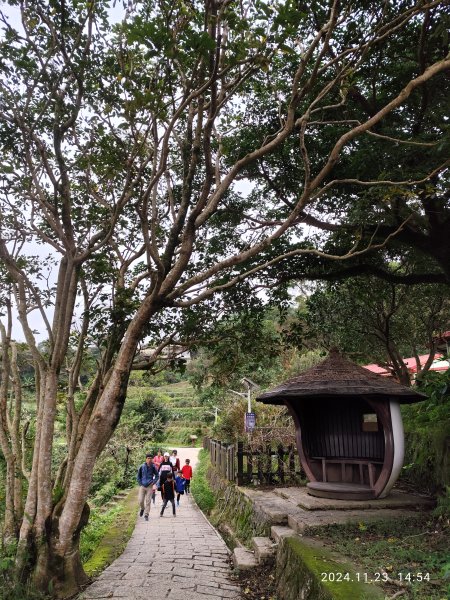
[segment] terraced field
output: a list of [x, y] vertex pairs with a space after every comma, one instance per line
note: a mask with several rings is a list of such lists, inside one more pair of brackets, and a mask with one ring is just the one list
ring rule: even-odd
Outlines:
[[188, 445], [193, 443], [190, 437], [192, 435], [198, 436], [195, 445], [200, 445], [203, 437], [207, 433], [208, 425], [212, 424], [214, 417], [213, 413], [208, 408], [198, 404], [193, 387], [186, 381], [182, 381], [177, 383], [164, 385], [154, 389], [166, 397], [165, 404], [170, 414], [170, 420], [167, 427], [167, 443], [174, 445], [181, 444]]

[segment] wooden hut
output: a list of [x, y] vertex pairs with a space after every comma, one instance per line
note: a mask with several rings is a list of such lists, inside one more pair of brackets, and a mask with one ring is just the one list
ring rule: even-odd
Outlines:
[[394, 484], [403, 465], [404, 451], [404, 436], [399, 404], [416, 402], [425, 399], [425, 395], [369, 371], [351, 362], [333, 349], [323, 362], [258, 397], [257, 400], [267, 404], [285, 404], [294, 419], [296, 425], [297, 445], [301, 462], [309, 480], [308, 491], [311, 495], [337, 499], [372, 499], [386, 496]]

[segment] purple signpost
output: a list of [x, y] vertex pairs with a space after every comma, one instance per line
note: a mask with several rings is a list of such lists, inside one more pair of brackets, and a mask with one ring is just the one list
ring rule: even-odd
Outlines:
[[254, 430], [256, 423], [256, 416], [254, 412], [246, 412], [245, 415], [245, 430], [248, 434]]

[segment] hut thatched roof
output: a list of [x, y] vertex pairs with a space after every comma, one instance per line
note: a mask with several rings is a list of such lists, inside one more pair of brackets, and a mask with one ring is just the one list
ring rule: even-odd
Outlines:
[[271, 390], [258, 396], [256, 400], [269, 404], [283, 404], [285, 398], [291, 400], [298, 398], [303, 400], [321, 397], [355, 396], [368, 397], [372, 399], [394, 399], [401, 403], [411, 403], [424, 400], [426, 396], [391, 379], [373, 373], [349, 360], [333, 349], [325, 360], [317, 365]]

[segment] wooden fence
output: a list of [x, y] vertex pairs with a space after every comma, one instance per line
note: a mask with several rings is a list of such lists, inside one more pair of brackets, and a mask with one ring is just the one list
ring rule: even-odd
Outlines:
[[240, 485], [260, 483], [268, 485], [298, 483], [305, 475], [301, 467], [296, 447], [292, 445], [285, 447], [279, 445], [275, 447], [267, 445], [263, 448], [255, 449], [241, 442], [234, 444], [229, 444], [208, 438], [204, 438], [203, 447], [209, 451], [211, 462], [223, 477]]

